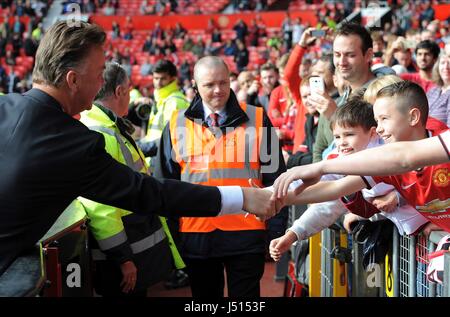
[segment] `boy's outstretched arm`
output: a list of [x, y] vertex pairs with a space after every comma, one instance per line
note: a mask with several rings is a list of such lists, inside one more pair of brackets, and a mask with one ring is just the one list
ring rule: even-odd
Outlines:
[[322, 167], [322, 173], [335, 173], [349, 175], [369, 175], [373, 176], [392, 175], [404, 173], [425, 166], [449, 162], [450, 158], [448, 152], [450, 149], [446, 148], [443, 137], [448, 136], [450, 132], [447, 132], [442, 135], [442, 142], [439, 136], [416, 141], [398, 142], [384, 145], [376, 148], [372, 148], [337, 159], [325, 161]]
[[313, 164], [301, 166], [290, 169], [279, 177], [274, 184], [275, 191], [274, 192], [275, 197], [283, 197], [287, 195], [288, 188], [290, 183], [295, 180], [301, 179], [306, 184], [298, 189], [297, 193], [301, 192], [305, 187], [317, 183], [322, 175], [327, 174], [362, 175], [374, 176], [391, 175], [399, 174], [425, 166], [443, 163], [450, 161], [450, 132], [448, 131], [439, 136], [416, 141], [402, 142], [398, 142], [385, 145], [375, 148], [367, 149], [363, 151], [346, 156], [331, 160], [326, 160]]
[[285, 197], [284, 203], [287, 205], [296, 205], [325, 202], [338, 199], [343, 196], [352, 194], [366, 187], [366, 184], [360, 176], [349, 176], [333, 181], [322, 181], [305, 189], [305, 190], [299, 194], [292, 190], [285, 195], [280, 196], [280, 198]]

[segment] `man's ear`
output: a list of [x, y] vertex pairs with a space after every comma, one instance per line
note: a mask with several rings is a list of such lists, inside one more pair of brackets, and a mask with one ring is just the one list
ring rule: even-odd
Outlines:
[[114, 93], [115, 97], [119, 98], [123, 93], [123, 90], [121, 85], [117, 85], [114, 91]]
[[415, 126], [419, 124], [421, 120], [421, 115], [422, 117], [421, 111], [417, 108], [412, 108], [411, 110], [410, 108], [408, 120], [410, 126]]
[[78, 79], [76, 71], [72, 70], [70, 70], [66, 73], [65, 80], [67, 85], [70, 90], [76, 90], [78, 87]]
[[372, 61], [374, 55], [373, 50], [373, 48], [370, 48], [366, 51], [365, 58], [368, 64], [369, 63]]
[[197, 91], [197, 85], [195, 80], [193, 79], [191, 80], [192, 88], [193, 88], [196, 93]]

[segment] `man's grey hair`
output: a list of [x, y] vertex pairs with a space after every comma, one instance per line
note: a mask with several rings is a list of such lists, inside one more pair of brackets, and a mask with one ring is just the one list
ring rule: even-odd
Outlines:
[[36, 54], [35, 65], [32, 76], [33, 83], [42, 84], [58, 87], [62, 84], [64, 77], [70, 69], [78, 68], [83, 63], [91, 48], [96, 46], [100, 47], [104, 44], [106, 37], [105, 31], [96, 25], [81, 21], [76, 26], [72, 26], [66, 21], [59, 21], [49, 28], [42, 38]]
[[114, 95], [116, 88], [121, 85], [125, 83], [127, 79], [127, 74], [124, 68], [119, 64], [115, 62], [109, 62], [105, 64], [105, 69], [103, 73], [104, 84], [100, 90], [96, 95], [95, 100], [102, 100], [113, 95]]
[[204, 67], [208, 68], [212, 68], [223, 67], [229, 72], [229, 69], [227, 65], [224, 61], [224, 60], [219, 57], [215, 56], [206, 56], [197, 61], [197, 62], [194, 67], [194, 81], [198, 81], [199, 77], [198, 79], [200, 69], [204, 68]]

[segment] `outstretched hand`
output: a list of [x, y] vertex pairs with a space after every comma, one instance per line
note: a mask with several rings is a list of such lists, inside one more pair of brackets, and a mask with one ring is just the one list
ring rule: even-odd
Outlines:
[[281, 199], [285, 198], [287, 196], [291, 183], [297, 180], [302, 180], [303, 184], [297, 187], [293, 190], [295, 195], [299, 195], [304, 189], [318, 182], [321, 178], [322, 174], [319, 163], [295, 167], [290, 169], [279, 176], [274, 183], [274, 198]]

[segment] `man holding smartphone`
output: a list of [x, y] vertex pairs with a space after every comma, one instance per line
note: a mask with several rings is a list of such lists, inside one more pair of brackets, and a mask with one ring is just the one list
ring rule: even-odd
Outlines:
[[316, 162], [322, 160], [322, 154], [330, 145], [332, 141], [332, 135], [329, 123], [329, 119], [335, 111], [337, 107], [345, 103], [351, 93], [359, 89], [368, 85], [375, 77], [370, 68], [373, 55], [373, 42], [370, 34], [363, 26], [352, 23], [345, 23], [336, 32], [333, 44], [333, 61], [336, 69], [346, 82], [348, 86], [343, 95], [335, 101], [326, 93], [316, 95], [308, 98], [308, 101], [317, 108], [320, 113], [319, 125], [313, 152], [313, 161]]

